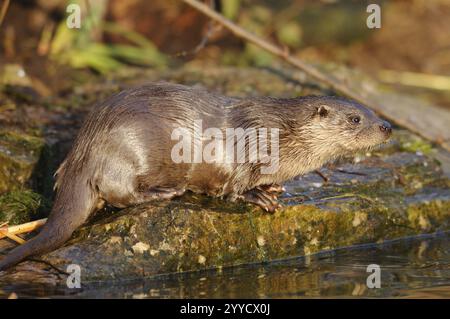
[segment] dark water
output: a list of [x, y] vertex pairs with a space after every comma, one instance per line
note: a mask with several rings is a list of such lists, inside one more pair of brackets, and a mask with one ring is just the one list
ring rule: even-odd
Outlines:
[[[380, 245], [363, 246], [338, 250], [304, 258], [299, 258], [262, 265], [256, 265], [196, 273], [178, 275], [162, 276], [158, 278], [138, 281], [116, 283], [89, 284], [78, 290], [44, 290], [40, 287], [30, 287], [16, 291], [19, 296], [102, 298], [260, 298], [375, 297], [432, 298], [450, 298], [450, 233], [437, 236], [415, 238], [395, 241]], [[381, 270], [381, 288], [368, 289], [366, 282], [368, 275], [367, 268], [368, 264], [378, 264]]]

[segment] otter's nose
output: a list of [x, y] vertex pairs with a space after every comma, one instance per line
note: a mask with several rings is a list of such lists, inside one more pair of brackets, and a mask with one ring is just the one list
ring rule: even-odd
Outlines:
[[389, 123], [385, 121], [383, 121], [381, 125], [379, 127], [381, 131], [387, 134], [391, 134], [392, 133], [392, 129], [390, 123]]

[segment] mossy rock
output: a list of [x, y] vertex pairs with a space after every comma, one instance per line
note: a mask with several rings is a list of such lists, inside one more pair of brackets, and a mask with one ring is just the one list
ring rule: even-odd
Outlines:
[[33, 174], [36, 169], [36, 166], [39, 162], [45, 146], [45, 142], [43, 138], [32, 136], [25, 134], [11, 131], [9, 132], [0, 132], [0, 194], [9, 191], [20, 189], [28, 183]]

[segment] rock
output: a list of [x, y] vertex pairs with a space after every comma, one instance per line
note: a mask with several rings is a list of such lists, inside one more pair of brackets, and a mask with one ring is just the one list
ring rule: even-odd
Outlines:
[[142, 254], [147, 251], [149, 250], [150, 246], [147, 244], [140, 242], [137, 243], [131, 247], [134, 253], [137, 254]]
[[9, 191], [20, 189], [29, 181], [39, 162], [44, 150], [45, 144], [44, 140], [41, 138], [22, 133], [11, 131], [0, 131], [0, 194]]

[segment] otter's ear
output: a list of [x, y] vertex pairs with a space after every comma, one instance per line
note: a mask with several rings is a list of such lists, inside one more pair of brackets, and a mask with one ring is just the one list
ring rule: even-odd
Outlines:
[[321, 106], [316, 107], [316, 110], [317, 114], [321, 116], [322, 117], [326, 117], [328, 115], [329, 111], [328, 106], [324, 105], [319, 105]]

